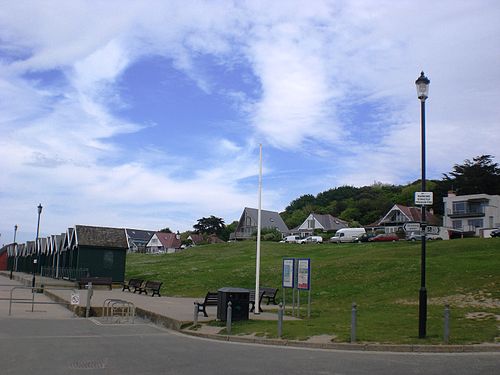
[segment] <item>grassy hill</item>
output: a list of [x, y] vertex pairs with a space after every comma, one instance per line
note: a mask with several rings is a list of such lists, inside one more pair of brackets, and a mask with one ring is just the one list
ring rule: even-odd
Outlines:
[[[498, 320], [500, 315], [500, 239], [465, 239], [459, 240], [429, 242], [427, 248], [428, 336], [426, 340], [418, 340], [418, 292], [420, 285], [420, 242], [341, 244], [304, 245], [263, 242], [261, 250], [261, 285], [279, 287], [281, 296], [281, 267], [283, 257], [311, 257], [312, 277], [312, 295], [311, 318], [295, 322], [285, 322], [284, 337], [304, 339], [310, 336], [321, 334], [335, 335], [338, 342], [349, 341], [351, 304], [354, 300], [358, 306], [358, 341], [405, 343], [438, 343], [442, 341], [444, 303], [451, 304], [451, 327], [450, 344], [493, 342], [498, 335]], [[195, 247], [178, 254], [158, 255], [130, 254], [127, 258], [127, 278], [139, 277], [164, 280], [163, 295], [202, 298], [208, 290], [213, 291], [225, 286], [254, 288], [256, 242], [241, 242]], [[251, 321], [234, 324], [233, 333], [255, 333], [272, 337], [276, 335], [276, 323]], [[300, 297], [303, 303], [308, 299], [305, 291]], [[287, 305], [292, 294], [288, 290]], [[302, 316], [306, 315], [305, 304]]]

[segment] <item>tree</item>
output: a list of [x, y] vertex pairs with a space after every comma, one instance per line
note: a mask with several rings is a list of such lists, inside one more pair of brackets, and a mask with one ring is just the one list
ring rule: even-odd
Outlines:
[[454, 190], [460, 195], [484, 193], [487, 194], [500, 194], [500, 168], [498, 164], [493, 162], [493, 156], [489, 155], [476, 156], [472, 161], [466, 159], [463, 164], [458, 164], [454, 165], [453, 170], [449, 174], [445, 174], [439, 190]]
[[223, 231], [225, 227], [224, 219], [211, 215], [208, 219], [204, 217], [198, 220], [197, 224], [193, 225], [193, 227], [197, 233], [202, 234], [209, 235], [211, 234], [220, 235]]
[[173, 232], [169, 229], [171, 228], [165, 227], [167, 228], [164, 228], [160, 230], [159, 231], [159, 232], [166, 233], [171, 233]]

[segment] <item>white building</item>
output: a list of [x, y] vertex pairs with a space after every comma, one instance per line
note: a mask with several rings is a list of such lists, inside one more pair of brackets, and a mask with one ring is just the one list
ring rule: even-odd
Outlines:
[[460, 232], [474, 232], [477, 236], [481, 235], [484, 229], [500, 228], [500, 195], [479, 194], [465, 195], [461, 195], [457, 196], [454, 192], [448, 192], [448, 196], [443, 198], [444, 206], [443, 226]]

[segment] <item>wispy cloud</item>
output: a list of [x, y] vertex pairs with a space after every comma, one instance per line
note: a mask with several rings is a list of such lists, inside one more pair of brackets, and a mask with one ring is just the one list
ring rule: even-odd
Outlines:
[[[212, 214], [227, 215], [226, 222], [237, 217], [242, 206], [256, 204], [257, 144], [264, 143], [266, 154], [265, 172], [273, 176], [266, 188], [266, 208], [281, 209], [298, 194], [313, 193], [341, 184], [365, 185], [375, 181], [403, 183], [419, 178], [419, 108], [412, 83], [423, 68], [431, 80], [431, 95], [428, 101], [428, 166], [431, 177], [437, 177], [461, 160], [485, 153], [495, 154], [500, 140], [498, 135], [500, 71], [497, 66], [500, 50], [496, 38], [499, 32], [500, 6], [495, 1], [425, 3], [381, 1], [314, 1], [306, 5], [301, 1], [199, 1], [141, 2], [119, 2], [51, 1], [42, 3], [8, 2], [0, 8], [0, 164], [3, 178], [0, 199], [2, 214], [0, 228], [10, 227], [12, 220], [21, 223], [30, 212], [27, 207], [42, 201], [56, 212], [47, 231], [56, 232], [76, 222], [110, 225], [190, 227], [200, 216]], [[195, 83], [203, 96], [225, 98], [238, 118], [212, 120], [218, 124], [195, 130], [191, 143], [174, 149], [165, 144], [171, 130], [155, 125], [166, 135], [161, 139], [143, 139], [144, 147], [131, 146], [124, 139], [145, 137], [152, 124], [120, 94], [127, 74], [134, 65], [160, 55], [167, 65]], [[321, 173], [311, 174], [306, 182], [297, 181], [296, 166], [304, 159], [321, 166]], [[226, 69], [239, 73], [250, 83], [247, 88], [221, 81], [216, 72]]]

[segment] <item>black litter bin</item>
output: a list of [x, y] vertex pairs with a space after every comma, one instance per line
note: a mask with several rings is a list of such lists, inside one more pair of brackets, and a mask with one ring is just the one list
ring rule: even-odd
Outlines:
[[225, 287], [218, 290], [218, 295], [217, 318], [222, 321], [227, 321], [227, 312], [228, 302], [231, 302], [232, 310], [232, 321], [245, 320], [249, 320], [249, 290], [242, 288]]

